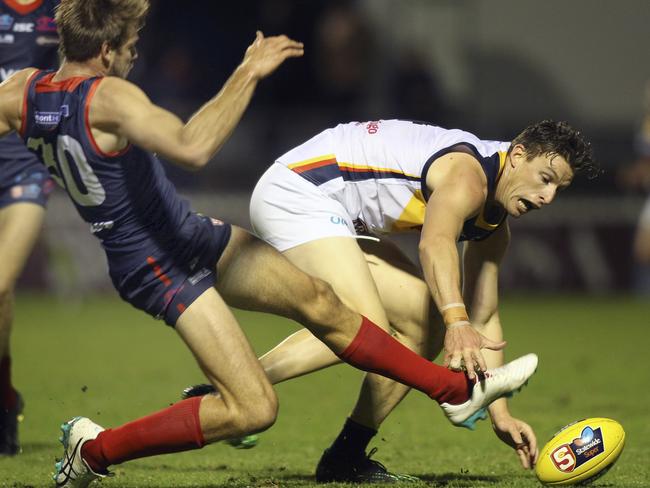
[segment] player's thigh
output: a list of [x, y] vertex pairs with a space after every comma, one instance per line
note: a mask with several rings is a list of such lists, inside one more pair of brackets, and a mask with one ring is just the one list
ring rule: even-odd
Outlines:
[[430, 353], [437, 354], [444, 337], [444, 329], [427, 285], [421, 275], [420, 269], [393, 243], [384, 239], [378, 242], [366, 240], [359, 241], [378, 291], [382, 303], [392, 327], [400, 334], [409, 338], [409, 342], [413, 342], [424, 348]]
[[284, 255], [300, 269], [329, 283], [341, 300], [353, 310], [367, 317], [381, 327], [388, 329], [388, 319], [377, 288], [365, 256], [355, 238], [347, 237], [327, 237], [308, 242], [284, 251]]
[[43, 221], [45, 209], [40, 205], [34, 203], [22, 202], [9, 205], [0, 209], [0, 264], [0, 286], [10, 286], [14, 283], [21, 271], [40, 233]]
[[239, 227], [233, 226], [230, 240], [217, 265], [217, 279], [216, 288], [229, 305], [244, 309], [278, 314], [304, 322], [306, 320], [315, 327], [323, 326], [330, 330], [329, 325], [342, 321], [352, 321], [352, 312], [345, 308], [327, 285], [323, 282], [315, 279], [297, 267], [278, 251], [262, 240]]
[[262, 395], [268, 396], [271, 386], [248, 341], [228, 306], [214, 288], [209, 288], [186, 309], [177, 321], [175, 329], [191, 350], [201, 368], [211, 382], [223, 396], [226, 403], [233, 400], [239, 404], [257, 400]]

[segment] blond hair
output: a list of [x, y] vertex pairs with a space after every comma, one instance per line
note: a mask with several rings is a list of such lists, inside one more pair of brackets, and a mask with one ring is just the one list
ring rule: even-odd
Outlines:
[[149, 0], [62, 0], [56, 10], [55, 18], [60, 37], [60, 51], [62, 56], [71, 61], [83, 62], [93, 58], [99, 54], [103, 43], [107, 42], [111, 49], [117, 50], [124, 46], [130, 37], [142, 27], [149, 8]]

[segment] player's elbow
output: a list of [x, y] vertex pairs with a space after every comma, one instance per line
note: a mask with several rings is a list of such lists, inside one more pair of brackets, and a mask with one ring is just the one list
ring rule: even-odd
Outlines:
[[421, 238], [418, 247], [419, 256], [421, 260], [428, 260], [435, 254], [437, 254], [446, 249], [455, 248], [456, 243], [454, 239], [443, 234], [434, 234], [429, 236]]
[[180, 166], [189, 171], [198, 171], [205, 167], [211, 159], [211, 155], [206, 151], [201, 148], [189, 146], [184, 147], [176, 161]]

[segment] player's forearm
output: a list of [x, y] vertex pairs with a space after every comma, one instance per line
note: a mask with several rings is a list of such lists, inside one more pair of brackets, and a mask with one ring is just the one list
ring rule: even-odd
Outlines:
[[223, 145], [239, 122], [249, 104], [257, 84], [259, 80], [248, 67], [240, 65], [231, 76], [217, 95], [198, 110], [190, 119], [184, 127], [182, 137], [186, 144], [200, 148], [199, 155], [195, 165], [197, 169], [204, 166]]
[[463, 302], [460, 285], [459, 257], [455, 241], [443, 236], [430, 238], [425, 242], [421, 242], [419, 251], [423, 272], [435, 303], [439, 310], [450, 304]]

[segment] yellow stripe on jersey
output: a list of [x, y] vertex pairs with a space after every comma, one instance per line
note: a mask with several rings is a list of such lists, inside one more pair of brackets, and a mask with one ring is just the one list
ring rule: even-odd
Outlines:
[[394, 232], [403, 231], [421, 227], [423, 225], [425, 216], [426, 204], [423, 194], [421, 190], [417, 190], [404, 208], [399, 218], [393, 223], [392, 228]]
[[402, 175], [412, 179], [419, 180], [420, 176], [406, 173], [396, 168], [382, 168], [373, 166], [363, 165], [357, 165], [352, 163], [344, 162], [338, 162], [338, 166], [343, 170], [351, 172], [363, 172], [386, 173], [390, 173]]
[[288, 168], [294, 170], [301, 167], [310, 165], [316, 163], [323, 162], [336, 161], [336, 158], [334, 154], [326, 154], [328, 155], [323, 155], [312, 158], [298, 162], [287, 165]]

